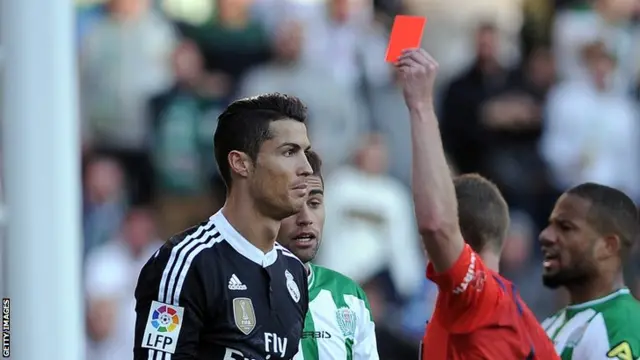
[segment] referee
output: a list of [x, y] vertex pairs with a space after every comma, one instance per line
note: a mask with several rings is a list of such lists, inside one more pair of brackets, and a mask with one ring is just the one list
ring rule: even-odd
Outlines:
[[306, 270], [299, 259], [282, 247], [274, 247], [281, 220], [300, 211], [304, 204], [307, 191], [307, 177], [313, 173], [305, 153], [310, 147], [305, 124], [306, 108], [299, 99], [279, 94], [266, 94], [233, 102], [220, 116], [214, 138], [216, 160], [228, 190], [225, 204], [221, 210], [202, 223], [172, 237], [145, 265], [141, 271], [135, 293], [136, 313], [134, 360], [180, 360], [184, 359], [231, 360], [258, 359], [291, 359], [297, 353], [309, 300]]

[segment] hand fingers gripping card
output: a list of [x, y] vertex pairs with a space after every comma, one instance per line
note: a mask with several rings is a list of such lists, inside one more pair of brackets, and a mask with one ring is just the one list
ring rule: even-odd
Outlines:
[[418, 16], [399, 15], [395, 17], [391, 32], [386, 54], [385, 61], [393, 63], [398, 59], [404, 49], [420, 47], [422, 37], [425, 24], [426, 24], [426, 18]]

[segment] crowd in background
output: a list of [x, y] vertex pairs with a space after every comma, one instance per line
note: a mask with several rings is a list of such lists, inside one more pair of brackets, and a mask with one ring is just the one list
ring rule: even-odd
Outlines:
[[[382, 359], [417, 358], [417, 346], [433, 306], [436, 289], [424, 276], [425, 262], [417, 234], [410, 191], [410, 130], [402, 95], [395, 81], [393, 67], [383, 60], [394, 14], [414, 14], [428, 17], [422, 44], [440, 63], [438, 110], [445, 147], [454, 172], [479, 172], [499, 185], [511, 208], [511, 229], [502, 261], [502, 273], [517, 284], [524, 299], [540, 318], [549, 315], [564, 301], [562, 293], [543, 289], [537, 237], [559, 193], [572, 185], [589, 180], [618, 187], [640, 202], [640, 0], [553, 1], [549, 0], [172, 0], [170, 6], [154, 0], [110, 0], [78, 7], [77, 29], [83, 146], [83, 226], [88, 360], [129, 359], [133, 347], [134, 301], [132, 294], [140, 268], [166, 238], [209, 217], [223, 205], [225, 192], [213, 156], [213, 132], [219, 112], [234, 99], [274, 91], [299, 96], [309, 107], [308, 127], [312, 144], [324, 160], [326, 224], [317, 263], [341, 272], [361, 283], [368, 295], [377, 326]], [[640, 257], [636, 254], [627, 269], [627, 285], [640, 295]]]

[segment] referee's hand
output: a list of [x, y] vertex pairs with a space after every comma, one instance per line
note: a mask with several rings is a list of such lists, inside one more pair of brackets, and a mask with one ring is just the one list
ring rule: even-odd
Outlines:
[[404, 98], [409, 109], [414, 109], [433, 105], [433, 88], [439, 65], [432, 56], [428, 54], [425, 50], [419, 48], [417, 49], [406, 49], [398, 59], [396, 66], [403, 91]]

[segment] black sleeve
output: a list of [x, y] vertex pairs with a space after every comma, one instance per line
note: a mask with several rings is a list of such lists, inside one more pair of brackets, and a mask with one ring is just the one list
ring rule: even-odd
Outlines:
[[190, 261], [185, 255], [179, 256], [179, 251], [174, 248], [172, 258], [172, 251], [165, 247], [145, 265], [140, 275], [135, 293], [136, 301], [136, 314], [134, 360], [149, 360], [150, 355], [166, 353], [172, 354], [171, 359], [175, 360], [196, 359], [206, 306], [206, 295], [202, 280], [201, 257], [197, 256]]
[[306, 275], [306, 268], [304, 274], [305, 276], [302, 277], [303, 280], [302, 283], [302, 292], [301, 296], [302, 300], [302, 306], [303, 318], [307, 319], [306, 318], [306, 315], [308, 311], [309, 305], [309, 294], [308, 283], [308, 279]]

